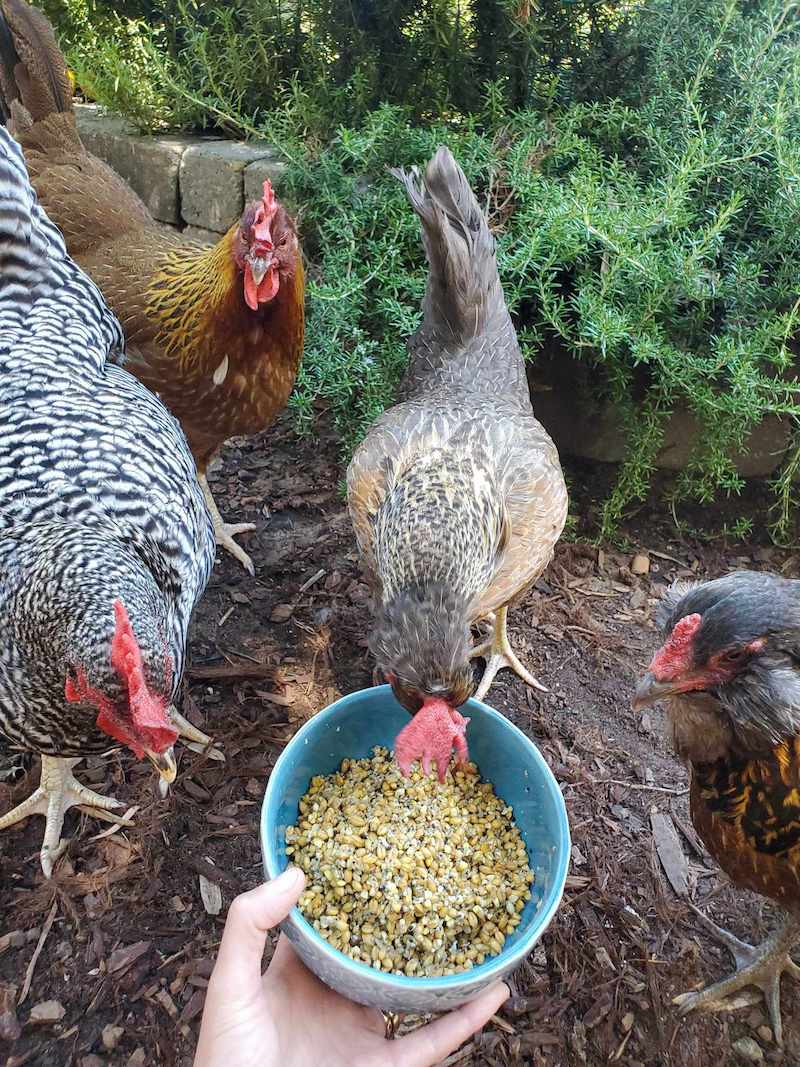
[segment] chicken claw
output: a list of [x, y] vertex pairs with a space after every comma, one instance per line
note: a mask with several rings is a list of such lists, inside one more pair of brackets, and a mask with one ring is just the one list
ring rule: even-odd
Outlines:
[[800, 968], [790, 959], [789, 952], [800, 938], [800, 921], [790, 917], [762, 944], [755, 947], [743, 942], [716, 924], [690, 903], [692, 909], [711, 936], [728, 948], [737, 963], [736, 971], [731, 976], [703, 990], [681, 994], [672, 1000], [678, 1006], [681, 1015], [697, 1010], [714, 1011], [727, 1009], [730, 1005], [725, 1003], [727, 997], [749, 986], [760, 988], [766, 1002], [776, 1042], [779, 1046], [783, 1044], [782, 1022], [780, 1006], [780, 978], [785, 971], [800, 981]]
[[483, 700], [488, 692], [495, 677], [499, 670], [505, 667], [510, 667], [528, 685], [542, 692], [548, 692], [545, 686], [538, 682], [521, 663], [511, 648], [507, 632], [507, 618], [508, 606], [500, 607], [490, 618], [493, 626], [493, 633], [491, 638], [472, 649], [470, 658], [487, 657], [487, 664], [479, 686], [474, 695], [476, 700]]
[[250, 523], [228, 524], [224, 522], [212, 494], [205, 475], [198, 473], [198, 480], [211, 516], [217, 544], [224, 548], [243, 565], [252, 578], [255, 574], [255, 569], [251, 558], [243, 548], [233, 539], [237, 534], [256, 531], [256, 524]]
[[427, 776], [430, 772], [432, 759], [436, 761], [439, 783], [444, 782], [453, 749], [458, 766], [468, 761], [468, 750], [465, 733], [469, 720], [440, 700], [428, 700], [395, 739], [395, 757], [403, 775], [409, 777], [414, 760], [420, 759], [423, 774]]
[[220, 749], [212, 745], [212, 738], [200, 730], [180, 713], [174, 705], [170, 705], [168, 712], [172, 722], [179, 732], [179, 736], [184, 739], [184, 744], [193, 751], [206, 755], [211, 759], [216, 761], [225, 762], [224, 754]]
[[51, 877], [55, 862], [64, 851], [66, 844], [60, 837], [65, 813], [70, 807], [79, 806], [89, 814], [103, 817], [103, 813], [123, 806], [116, 799], [103, 796], [80, 784], [72, 774], [72, 767], [79, 762], [79, 758], [66, 759], [43, 755], [41, 759], [41, 774], [39, 787], [22, 803], [0, 818], [0, 830], [5, 829], [33, 814], [40, 814], [46, 817], [45, 833], [40, 853], [41, 865], [46, 879]]

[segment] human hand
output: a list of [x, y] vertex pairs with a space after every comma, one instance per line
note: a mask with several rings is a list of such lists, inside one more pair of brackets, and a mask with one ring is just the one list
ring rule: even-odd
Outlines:
[[266, 973], [260, 973], [267, 932], [285, 918], [300, 896], [306, 879], [298, 868], [290, 868], [276, 879], [236, 898], [230, 906], [216, 964], [209, 983], [194, 1067], [319, 1067], [433, 1067], [485, 1024], [510, 994], [502, 981], [490, 986], [474, 1001], [395, 1041], [386, 1040], [384, 1021], [380, 1011], [355, 1004], [327, 987], [304, 966], [282, 934]]

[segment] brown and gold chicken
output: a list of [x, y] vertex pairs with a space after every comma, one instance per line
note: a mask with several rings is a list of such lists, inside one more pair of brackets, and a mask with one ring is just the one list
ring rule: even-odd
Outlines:
[[233, 539], [236, 534], [255, 529], [252, 524], [226, 524], [221, 518], [207, 482], [206, 470], [217, 449], [231, 436], [255, 434], [268, 427], [286, 403], [294, 384], [304, 340], [304, 276], [296, 226], [266, 181], [262, 198], [247, 205], [240, 220], [211, 248], [186, 240], [176, 231], [156, 223], [141, 200], [110, 167], [85, 150], [78, 134], [66, 64], [46, 17], [22, 0], [0, 0], [0, 105], [24, 153], [30, 177], [42, 206], [63, 232], [71, 255], [96, 283], [124, 328], [127, 350], [126, 368], [160, 396], [180, 422], [192, 450], [219, 542], [253, 574], [251, 558]]
[[784, 908], [787, 919], [772, 936], [756, 949], [732, 936], [694, 909], [706, 928], [731, 951], [738, 968], [732, 976], [700, 992], [683, 994], [676, 999], [683, 1013], [696, 1009], [715, 1010], [731, 994], [753, 984], [764, 992], [777, 1042], [781, 1043], [780, 978], [785, 971], [800, 979], [800, 968], [790, 959], [789, 952], [800, 940], [800, 582], [753, 572], [738, 572], [695, 587], [677, 586], [663, 600], [663, 643], [636, 691], [635, 708], [666, 699], [677, 752], [690, 764], [692, 821], [705, 845], [736, 886], [761, 894]]
[[[567, 491], [555, 446], [533, 414], [522, 356], [499, 281], [493, 236], [461, 169], [447, 150], [441, 147], [428, 165], [422, 185], [416, 172], [397, 173], [421, 222], [429, 270], [422, 325], [409, 342], [410, 360], [398, 404], [379, 417], [355, 454], [348, 470], [348, 503], [359, 547], [374, 586], [378, 609], [371, 645], [378, 667], [414, 718], [396, 741], [395, 752], [403, 769], [419, 756], [426, 771], [434, 758], [443, 777], [454, 745], [459, 760], [466, 759], [465, 722], [456, 709], [474, 692], [471, 658], [484, 655], [488, 663], [476, 695], [483, 699], [500, 667], [511, 666], [529, 684], [542, 688], [511, 651], [506, 630], [507, 607], [530, 587], [549, 563], [567, 515]], [[493, 637], [473, 649], [470, 628], [484, 618], [492, 621]]]

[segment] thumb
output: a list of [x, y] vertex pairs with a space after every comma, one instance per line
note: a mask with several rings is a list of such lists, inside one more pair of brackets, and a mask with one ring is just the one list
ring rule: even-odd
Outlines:
[[275, 879], [235, 898], [230, 906], [212, 979], [226, 990], [226, 997], [247, 995], [260, 983], [262, 959], [268, 931], [283, 920], [297, 901], [305, 884], [305, 876], [299, 868], [290, 867]]

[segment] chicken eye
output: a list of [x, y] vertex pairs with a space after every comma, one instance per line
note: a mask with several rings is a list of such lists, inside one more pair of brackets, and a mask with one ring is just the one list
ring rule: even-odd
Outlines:
[[733, 648], [726, 651], [722, 656], [723, 660], [729, 663], [737, 663], [746, 659], [748, 654], [746, 649], [740, 648]]

